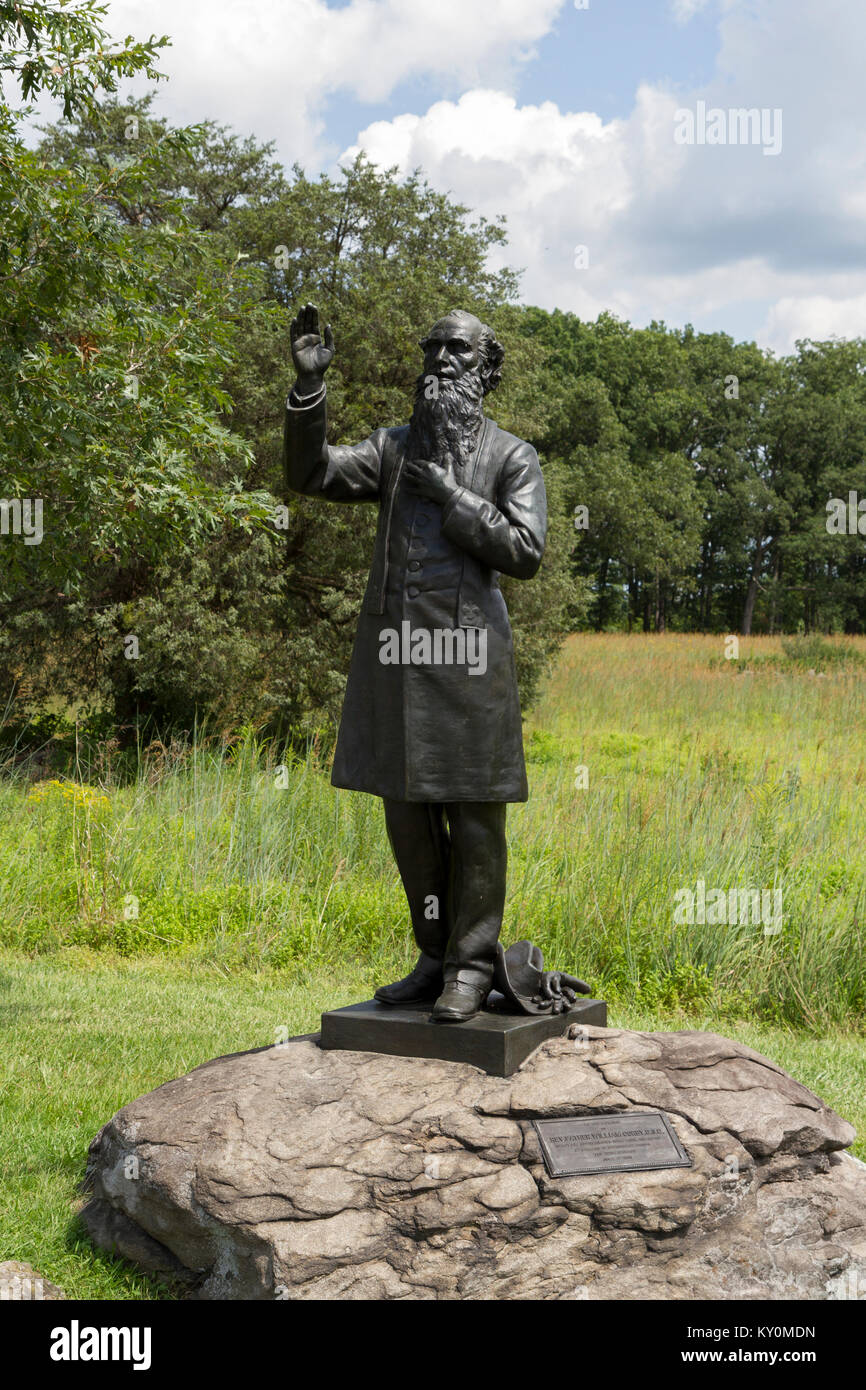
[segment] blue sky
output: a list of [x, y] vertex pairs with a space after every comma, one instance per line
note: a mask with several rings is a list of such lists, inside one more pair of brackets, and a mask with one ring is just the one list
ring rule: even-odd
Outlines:
[[[264, 0], [107, 0], [115, 33], [168, 32], [174, 41], [162, 64], [171, 80], [160, 88], [159, 108], [177, 123], [212, 117], [245, 134], [274, 140], [285, 164], [330, 171], [361, 148], [375, 161], [407, 171], [421, 165], [431, 182], [490, 218], [504, 212], [510, 231], [506, 262], [524, 268], [523, 299], [593, 318], [605, 309], [639, 324], [655, 319], [725, 332], [786, 352], [799, 337], [866, 334], [866, 103], [866, 5], [857, 0], [630, 0], [591, 0], [585, 10], [568, 0]], [[778, 124], [777, 137], [750, 140], [729, 113], [733, 107]], [[706, 111], [723, 118], [707, 136]], [[683, 113], [696, 124], [681, 140]]]
[[667, 0], [607, 0], [580, 12], [570, 6], [562, 10], [550, 34], [538, 46], [538, 57], [523, 71], [518, 94], [522, 103], [554, 99], [563, 109], [586, 109], [598, 112], [604, 120], [628, 117], [640, 81], [688, 88], [710, 79], [720, 41], [713, 9], [695, 15], [687, 24], [677, 21]]
[[[571, 3], [563, 7], [549, 33], [535, 46], [532, 58], [516, 65], [514, 93], [521, 105], [553, 100], [564, 110], [596, 111], [605, 121], [629, 116], [640, 81], [688, 90], [710, 79], [719, 45], [715, 6], [696, 14], [687, 24], [676, 20], [673, 7], [665, 0], [590, 0], [589, 8], [578, 12]], [[342, 148], [354, 142], [357, 132], [374, 120], [390, 120], [405, 111], [428, 106], [443, 96], [459, 97], [461, 84], [444, 77], [402, 82], [385, 102], [368, 104], [335, 94], [325, 107], [328, 138]], [[347, 8], [345, 4], [329, 3], [331, 9]]]

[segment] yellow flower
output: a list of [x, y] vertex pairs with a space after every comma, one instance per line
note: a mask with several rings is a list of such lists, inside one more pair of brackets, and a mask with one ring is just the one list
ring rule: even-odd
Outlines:
[[106, 809], [111, 805], [109, 797], [92, 786], [71, 781], [52, 779], [37, 784], [28, 792], [27, 802], [34, 804], [51, 804], [94, 812]]

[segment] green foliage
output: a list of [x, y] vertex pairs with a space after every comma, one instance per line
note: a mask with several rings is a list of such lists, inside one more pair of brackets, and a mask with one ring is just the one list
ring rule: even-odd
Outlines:
[[[297, 302], [317, 298], [333, 325], [338, 347], [329, 393], [331, 439], [346, 441], [408, 418], [419, 364], [417, 339], [444, 307], [459, 303], [491, 318], [515, 292], [514, 275], [486, 270], [487, 252], [504, 241], [502, 226], [476, 221], [416, 175], [402, 181], [359, 158], [337, 181], [285, 175], [265, 147], [209, 122], [178, 132], [154, 116], [150, 97], [86, 107], [73, 124], [49, 128], [37, 153], [9, 144], [7, 224], [17, 277], [6, 281], [10, 327], [0, 380], [0, 417], [7, 426], [7, 491], [45, 499], [45, 543], [7, 547], [10, 564], [0, 585], [2, 694], [34, 712], [60, 700], [83, 715], [108, 707], [128, 740], [136, 727], [188, 729], [205, 715], [224, 729], [243, 722], [313, 731], [338, 716], [373, 541], [374, 509], [325, 507], [291, 495], [280, 530], [272, 524], [283, 487], [280, 456], [283, 400], [289, 384], [288, 323]], [[517, 668], [525, 699], [531, 696], [566, 626], [585, 611], [585, 594], [568, 576], [571, 537], [562, 514], [562, 480], [550, 465], [551, 539], [542, 573], [530, 586], [507, 585], [515, 620]], [[537, 435], [543, 392], [522, 340], [506, 316], [500, 328], [515, 361], [501, 422]], [[29, 203], [11, 193], [26, 173]]]
[[[488, 266], [505, 242], [504, 224], [477, 218], [415, 174], [402, 179], [359, 156], [335, 178], [282, 169], [271, 146], [208, 121], [179, 131], [154, 114], [151, 96], [119, 100], [118, 79], [153, 68], [162, 39], [109, 47], [98, 3], [0, 5], [0, 67], [26, 98], [42, 91], [64, 100], [66, 118], [29, 151], [18, 136], [18, 113], [0, 108], [0, 451], [4, 498], [44, 503], [42, 544], [3, 540], [0, 576], [0, 702], [15, 709], [19, 738], [38, 716], [61, 709], [90, 724], [107, 714], [125, 742], [208, 720], [226, 731], [249, 721], [275, 732], [330, 730], [338, 716], [373, 540], [373, 507], [333, 507], [283, 493], [280, 458], [283, 399], [290, 382], [288, 325], [296, 305], [312, 299], [333, 327], [338, 352], [329, 377], [330, 438], [345, 443], [408, 417], [420, 362], [416, 340], [443, 310], [460, 304], [489, 321], [507, 349], [504, 382], [488, 407], [502, 425], [534, 443], [543, 462], [550, 505], [549, 541], [541, 571], [530, 584], [503, 579], [524, 705], [531, 703], [565, 630], [574, 629], [864, 631], [866, 562], [858, 538], [827, 533], [825, 501], [858, 488], [866, 446], [864, 342], [803, 343], [782, 361], [725, 335], [629, 325], [606, 313], [588, 324], [569, 314], [516, 306], [517, 276]], [[784, 652], [793, 669], [816, 665]], [[573, 524], [584, 507], [589, 527]]]
[[116, 91], [120, 77], [130, 77], [143, 72], [152, 80], [160, 76], [155, 66], [157, 51], [168, 42], [167, 36], [138, 43], [130, 36], [119, 49], [108, 47], [108, 35], [102, 22], [109, 6], [94, 0], [17, 0], [13, 3], [0, 3], [0, 76], [5, 73], [18, 85], [23, 101], [44, 92], [62, 100], [65, 118], [88, 108], [100, 93]]
[[818, 633], [794, 635], [781, 638], [780, 650], [762, 653], [751, 653], [741, 660], [729, 661], [721, 657], [713, 659], [710, 664], [715, 667], [744, 672], [771, 669], [794, 673], [816, 675], [855, 673], [866, 664], [866, 654], [852, 642], [827, 638]]
[[594, 627], [726, 631], [866, 631], [866, 562], [860, 537], [827, 532], [827, 499], [863, 493], [866, 403], [866, 341], [799, 343], [796, 354], [778, 361], [752, 344], [737, 344], [727, 335], [668, 329], [658, 322], [639, 330], [603, 312], [595, 323], [583, 323], [571, 314], [525, 309], [522, 329], [546, 364], [549, 400], [539, 447], [563, 465], [567, 506], [588, 508], [589, 528], [581, 531], [572, 569], [590, 585], [589, 619]]
[[[205, 235], [193, 231], [180, 212], [164, 224], [129, 227], [110, 212], [112, 203], [137, 199], [163, 157], [162, 147], [143, 140], [133, 158], [96, 168], [55, 164], [25, 148], [8, 119], [0, 134], [0, 323], [0, 429], [5, 497], [39, 499], [44, 509], [41, 545], [5, 538], [0, 583], [0, 651], [5, 699], [14, 691], [36, 706], [52, 698], [76, 704], [107, 701], [121, 721], [128, 718], [137, 698], [124, 643], [136, 602], [155, 588], [166, 564], [191, 565], [216, 535], [229, 544], [259, 528], [271, 533], [272, 501], [264, 492], [245, 492], [240, 478], [250, 470], [251, 450], [220, 418], [231, 405], [222, 381], [245, 292], [230, 261], [216, 257]], [[186, 145], [180, 131], [167, 142], [174, 154]]]
[[821, 670], [855, 666], [862, 666], [866, 660], [862, 651], [850, 643], [828, 641], [816, 632], [807, 636], [795, 636], [783, 638], [781, 644], [784, 657], [789, 668], [795, 668]]

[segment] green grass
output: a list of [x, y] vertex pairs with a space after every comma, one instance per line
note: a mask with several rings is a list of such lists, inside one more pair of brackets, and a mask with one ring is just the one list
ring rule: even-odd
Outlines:
[[[233, 740], [152, 747], [130, 772], [106, 748], [51, 782], [19, 761], [0, 776], [0, 945], [4, 1057], [2, 1258], [26, 1259], [73, 1294], [97, 1297], [156, 1297], [159, 1289], [88, 1247], [74, 1226], [75, 1195], [89, 1139], [121, 1104], [212, 1056], [274, 1041], [277, 1027], [309, 1032], [322, 1009], [368, 995], [375, 984], [402, 974], [413, 958], [405, 905], [376, 799], [332, 789], [327, 778], [329, 739], [301, 756], [260, 743], [250, 732]], [[866, 816], [866, 684], [863, 639], [790, 645], [774, 639], [740, 639], [740, 659], [727, 662], [723, 637], [580, 636], [570, 640], [525, 730], [531, 801], [509, 809], [509, 892], [503, 938], [537, 940], [549, 962], [587, 978], [622, 1026], [711, 1028], [746, 1042], [776, 1060], [862, 1129], [866, 1090]], [[674, 895], [703, 879], [709, 888], [783, 890], [783, 930], [767, 936], [760, 925], [677, 924]]]
[[[0, 1088], [0, 1171], [4, 1196], [0, 1233], [0, 1259], [24, 1259], [73, 1297], [96, 1299], [145, 1299], [171, 1297], [171, 1290], [142, 1276], [126, 1264], [93, 1249], [78, 1223], [79, 1189], [88, 1144], [103, 1123], [125, 1103], [213, 1057], [273, 1043], [287, 1027], [290, 1035], [316, 1030], [320, 1010], [351, 1002], [370, 988], [365, 974], [237, 974], [228, 980], [212, 966], [159, 959], [124, 959], [76, 948], [57, 956], [32, 959], [18, 952], [0, 951], [0, 1016], [4, 1046]], [[866, 1135], [866, 1052], [859, 1037], [839, 1031], [819, 1040], [759, 1023], [735, 1022], [724, 1031], [767, 1055], [812, 1088]], [[611, 1015], [612, 1025], [650, 1029], [715, 1026], [713, 1019], [618, 1006]], [[860, 1140], [853, 1150], [866, 1158], [866, 1145]]]
[[[723, 638], [584, 636], [571, 639], [526, 732], [532, 799], [509, 813], [510, 872], [505, 938], [533, 937], [552, 961], [573, 965], [599, 992], [628, 1004], [702, 1007], [720, 1018], [752, 1016], [821, 1033], [829, 1027], [860, 1027], [866, 1011], [866, 820], [864, 816], [866, 677], [845, 663], [823, 676], [755, 661], [783, 651], [773, 639], [742, 640], [740, 663], [722, 660]], [[76, 770], [76, 779], [30, 786], [22, 770], [0, 782], [0, 944], [44, 954], [83, 945], [131, 956], [164, 955], [210, 962], [224, 971], [323, 965], [336, 955], [356, 967], [391, 975], [410, 960], [404, 906], [377, 799], [332, 789], [327, 778], [327, 748], [314, 748], [302, 759], [247, 736], [228, 744], [155, 747], [126, 781], [105, 776], [103, 763]], [[784, 919], [780, 933], [766, 936], [761, 924], [678, 926], [675, 895], [701, 880], [712, 890], [782, 890]], [[866, 649], [849, 638], [844, 651]]]
[[281, 1037], [316, 1030], [320, 1010], [349, 1002], [364, 990], [364, 980], [347, 976], [337, 984], [326, 976], [237, 976], [229, 981], [215, 968], [160, 960], [128, 960], [75, 947], [57, 957], [33, 959], [9, 951], [0, 952], [0, 1026], [4, 1043], [0, 1079], [0, 1183], [4, 1196], [0, 1232], [0, 1259], [25, 1259], [74, 1298], [146, 1298], [167, 1296], [160, 1285], [91, 1247], [75, 1215], [85, 1199], [79, 1193], [88, 1143], [107, 1119], [127, 1102], [213, 1057], [273, 1043]]

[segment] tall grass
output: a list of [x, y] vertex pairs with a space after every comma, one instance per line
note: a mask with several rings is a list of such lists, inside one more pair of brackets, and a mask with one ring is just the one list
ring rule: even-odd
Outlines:
[[[723, 638], [580, 636], [570, 639], [525, 732], [532, 799], [509, 811], [510, 872], [505, 940], [530, 935], [558, 967], [576, 970], [611, 1000], [784, 1022], [818, 1031], [830, 1024], [861, 1025], [866, 1001], [866, 823], [864, 817], [866, 686], [857, 661], [824, 661], [825, 675], [792, 662], [774, 639], [741, 639], [741, 660], [723, 661]], [[205, 740], [154, 748], [140, 758], [132, 780], [116, 781], [102, 763], [80, 766], [72, 777], [34, 783], [20, 772], [0, 779], [0, 942], [37, 953], [84, 945], [127, 955], [162, 953], [207, 960], [220, 970], [283, 968], [297, 978], [338, 958], [362, 969], [370, 980], [391, 977], [413, 957], [405, 906], [376, 798], [333, 790], [327, 779], [328, 748], [313, 745], [303, 756], [262, 743], [250, 732], [230, 744]], [[702, 879], [710, 888], [783, 890], [782, 931], [768, 936], [760, 925], [675, 924], [675, 894]], [[862, 660], [866, 644], [846, 639]]]

